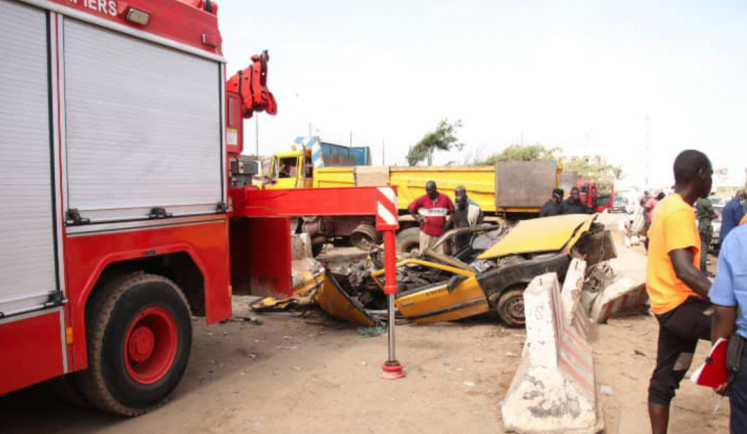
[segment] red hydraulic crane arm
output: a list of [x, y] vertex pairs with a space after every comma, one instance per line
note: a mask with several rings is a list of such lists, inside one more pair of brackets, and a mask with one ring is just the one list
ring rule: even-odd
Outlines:
[[227, 91], [239, 94], [242, 102], [242, 112], [244, 118], [251, 118], [255, 110], [259, 112], [265, 111], [267, 114], [274, 115], [277, 113], [277, 105], [274, 97], [267, 87], [267, 64], [269, 60], [269, 55], [266, 49], [259, 55], [255, 55], [251, 57], [252, 65], [240, 71], [229, 79], [227, 83]]

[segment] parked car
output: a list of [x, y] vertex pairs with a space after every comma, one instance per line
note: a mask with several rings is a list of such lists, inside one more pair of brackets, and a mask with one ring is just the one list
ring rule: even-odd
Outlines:
[[610, 212], [628, 212], [628, 202], [627, 198], [620, 196], [616, 196], [612, 206], [611, 205]]
[[716, 205], [715, 202], [713, 207], [718, 217], [712, 220], [712, 225], [713, 231], [711, 240], [710, 247], [712, 251], [718, 251], [721, 243], [720, 236], [721, 227], [724, 204]]

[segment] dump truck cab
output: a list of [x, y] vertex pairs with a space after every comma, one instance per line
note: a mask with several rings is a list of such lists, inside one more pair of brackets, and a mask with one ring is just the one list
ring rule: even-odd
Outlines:
[[[370, 165], [370, 149], [366, 146], [344, 146], [323, 141], [318, 137], [297, 137], [290, 151], [280, 152], [273, 155], [269, 166], [263, 175], [262, 188], [267, 189], [298, 188], [314, 188], [315, 169], [326, 167], [350, 167]], [[348, 183], [351, 187], [355, 183]]]

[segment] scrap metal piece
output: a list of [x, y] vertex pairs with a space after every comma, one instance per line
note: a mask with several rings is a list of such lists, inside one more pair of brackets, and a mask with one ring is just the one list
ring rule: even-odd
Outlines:
[[321, 309], [326, 313], [336, 318], [342, 319], [364, 327], [370, 327], [379, 325], [379, 321], [368, 313], [358, 301], [350, 297], [340, 286], [334, 277], [330, 274], [325, 274], [324, 282], [320, 289], [316, 292], [314, 299]]
[[251, 309], [258, 312], [276, 311], [283, 311], [297, 307], [309, 306], [313, 304], [315, 295], [325, 280], [325, 271], [315, 272], [307, 271], [297, 278], [298, 281], [293, 289], [293, 293], [291, 296], [282, 298], [266, 297], [249, 305]]

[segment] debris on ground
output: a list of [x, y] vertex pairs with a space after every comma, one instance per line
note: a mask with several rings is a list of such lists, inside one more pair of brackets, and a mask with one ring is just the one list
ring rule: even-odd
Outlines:
[[365, 338], [374, 337], [382, 335], [386, 333], [386, 328], [381, 326], [375, 326], [373, 327], [357, 327], [356, 331], [357, 331], [358, 335]]

